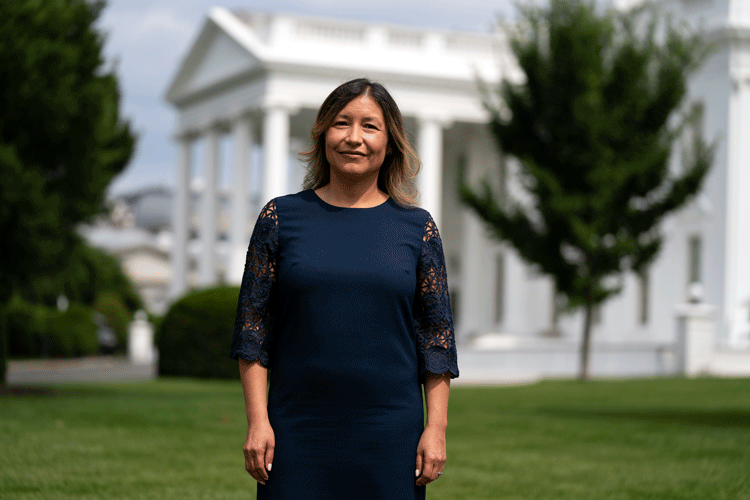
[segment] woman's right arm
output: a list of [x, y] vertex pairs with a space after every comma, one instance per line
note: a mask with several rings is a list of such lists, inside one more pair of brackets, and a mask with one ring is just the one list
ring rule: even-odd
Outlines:
[[262, 485], [267, 481], [274, 455], [275, 437], [269, 422], [267, 408], [267, 377], [271, 359], [271, 346], [274, 326], [274, 299], [276, 286], [278, 251], [278, 221], [275, 200], [271, 200], [261, 211], [250, 239], [240, 291], [230, 354], [231, 358], [238, 360], [245, 401], [248, 426], [246, 441], [243, 447], [246, 471]]
[[273, 460], [275, 441], [275, 436], [268, 419], [267, 405], [266, 401], [267, 393], [267, 376], [268, 370], [257, 360], [249, 362], [239, 357], [239, 365], [244, 395], [248, 426], [247, 437], [243, 449], [245, 460], [245, 467], [249, 474], [261, 484], [266, 484]]

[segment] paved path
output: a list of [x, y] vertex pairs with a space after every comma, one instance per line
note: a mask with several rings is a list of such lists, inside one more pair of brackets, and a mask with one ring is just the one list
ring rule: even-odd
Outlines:
[[[157, 369], [155, 365], [133, 365], [123, 356], [95, 356], [86, 358], [66, 359], [15, 360], [9, 362], [7, 377], [8, 385], [22, 385], [49, 384], [71, 382], [85, 382], [151, 380], [156, 378]], [[502, 373], [492, 366], [483, 364], [465, 354], [464, 358], [467, 362], [460, 366], [461, 374], [459, 378], [452, 381], [452, 385], [511, 385], [535, 382], [539, 377], [528, 373]]]
[[54, 383], [75, 382], [122, 381], [133, 380], [150, 380], [156, 377], [156, 365], [134, 365], [129, 362], [126, 357], [116, 356], [94, 356], [85, 358], [69, 359], [50, 359], [20, 360], [10, 361], [8, 365], [7, 380], [8, 385], [20, 385]]

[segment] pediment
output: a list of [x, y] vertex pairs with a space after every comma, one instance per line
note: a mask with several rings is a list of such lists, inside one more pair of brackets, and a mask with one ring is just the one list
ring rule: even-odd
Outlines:
[[252, 54], [218, 26], [209, 19], [186, 57], [182, 63], [166, 94], [166, 99], [174, 104], [211, 87], [225, 82], [250, 71], [259, 66], [259, 59]]

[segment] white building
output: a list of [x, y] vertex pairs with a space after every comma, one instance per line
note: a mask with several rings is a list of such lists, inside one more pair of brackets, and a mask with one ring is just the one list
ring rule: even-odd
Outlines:
[[167, 188], [156, 187], [142, 189], [128, 194], [117, 196], [109, 201], [111, 209], [108, 215], [98, 217], [93, 224], [80, 226], [79, 231], [89, 244], [100, 248], [117, 257], [125, 274], [130, 280], [149, 311], [156, 314], [165, 314], [168, 304], [167, 296], [172, 275], [170, 262], [171, 242], [171, 193]]
[[[516, 353], [513, 361], [475, 361], [483, 364], [540, 364], [539, 373], [567, 374], [575, 364], [574, 348], [582, 330], [581, 315], [561, 316], [555, 313], [551, 282], [523, 264], [514, 250], [489, 238], [481, 222], [457, 200], [456, 169], [463, 164], [474, 183], [488, 174], [511, 193], [518, 192], [513, 163], [502, 158], [488, 133], [477, 86], [477, 77], [494, 86], [501, 78], [521, 79], [502, 30], [487, 35], [287, 15], [234, 12], [214, 7], [180, 66], [165, 96], [179, 113], [175, 137], [179, 145], [178, 181], [175, 195], [172, 298], [192, 287], [208, 286], [222, 279], [239, 283], [249, 236], [261, 205], [275, 196], [299, 191], [304, 171], [295, 154], [309, 145], [309, 132], [319, 105], [336, 86], [351, 78], [365, 76], [385, 84], [396, 100], [423, 164], [418, 180], [423, 206], [433, 214], [443, 237], [459, 344]], [[701, 282], [704, 302], [715, 305], [716, 344], [738, 347], [748, 340], [750, 325], [750, 174], [745, 136], [750, 136], [750, 1], [708, 0], [700, 2], [677, 0], [666, 5], [695, 21], [705, 17], [709, 34], [719, 48], [691, 82], [691, 98], [704, 105], [706, 138], [721, 137], [714, 166], [698, 200], [665, 223], [666, 244], [644, 283], [628, 275], [624, 292], [601, 308], [594, 330], [593, 373], [653, 373], [669, 370], [675, 337], [675, 305], [686, 301], [690, 282]], [[227, 162], [230, 166], [231, 210], [225, 251], [219, 252], [217, 206], [218, 174]], [[200, 183], [201, 202], [198, 210], [190, 210], [187, 197], [194, 182]], [[195, 144], [202, 141], [205, 154], [202, 165], [194, 165]], [[195, 216], [200, 229], [191, 242], [189, 226]], [[200, 182], [193, 179], [195, 169], [203, 171]], [[228, 141], [231, 153], [221, 156]]]

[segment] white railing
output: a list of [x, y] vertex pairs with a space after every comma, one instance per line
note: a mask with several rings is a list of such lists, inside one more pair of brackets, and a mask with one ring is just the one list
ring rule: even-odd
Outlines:
[[364, 28], [343, 26], [338, 24], [317, 22], [301, 21], [297, 21], [295, 29], [295, 35], [299, 38], [304, 40], [315, 39], [322, 41], [331, 42], [362, 43], [365, 39], [366, 30]]

